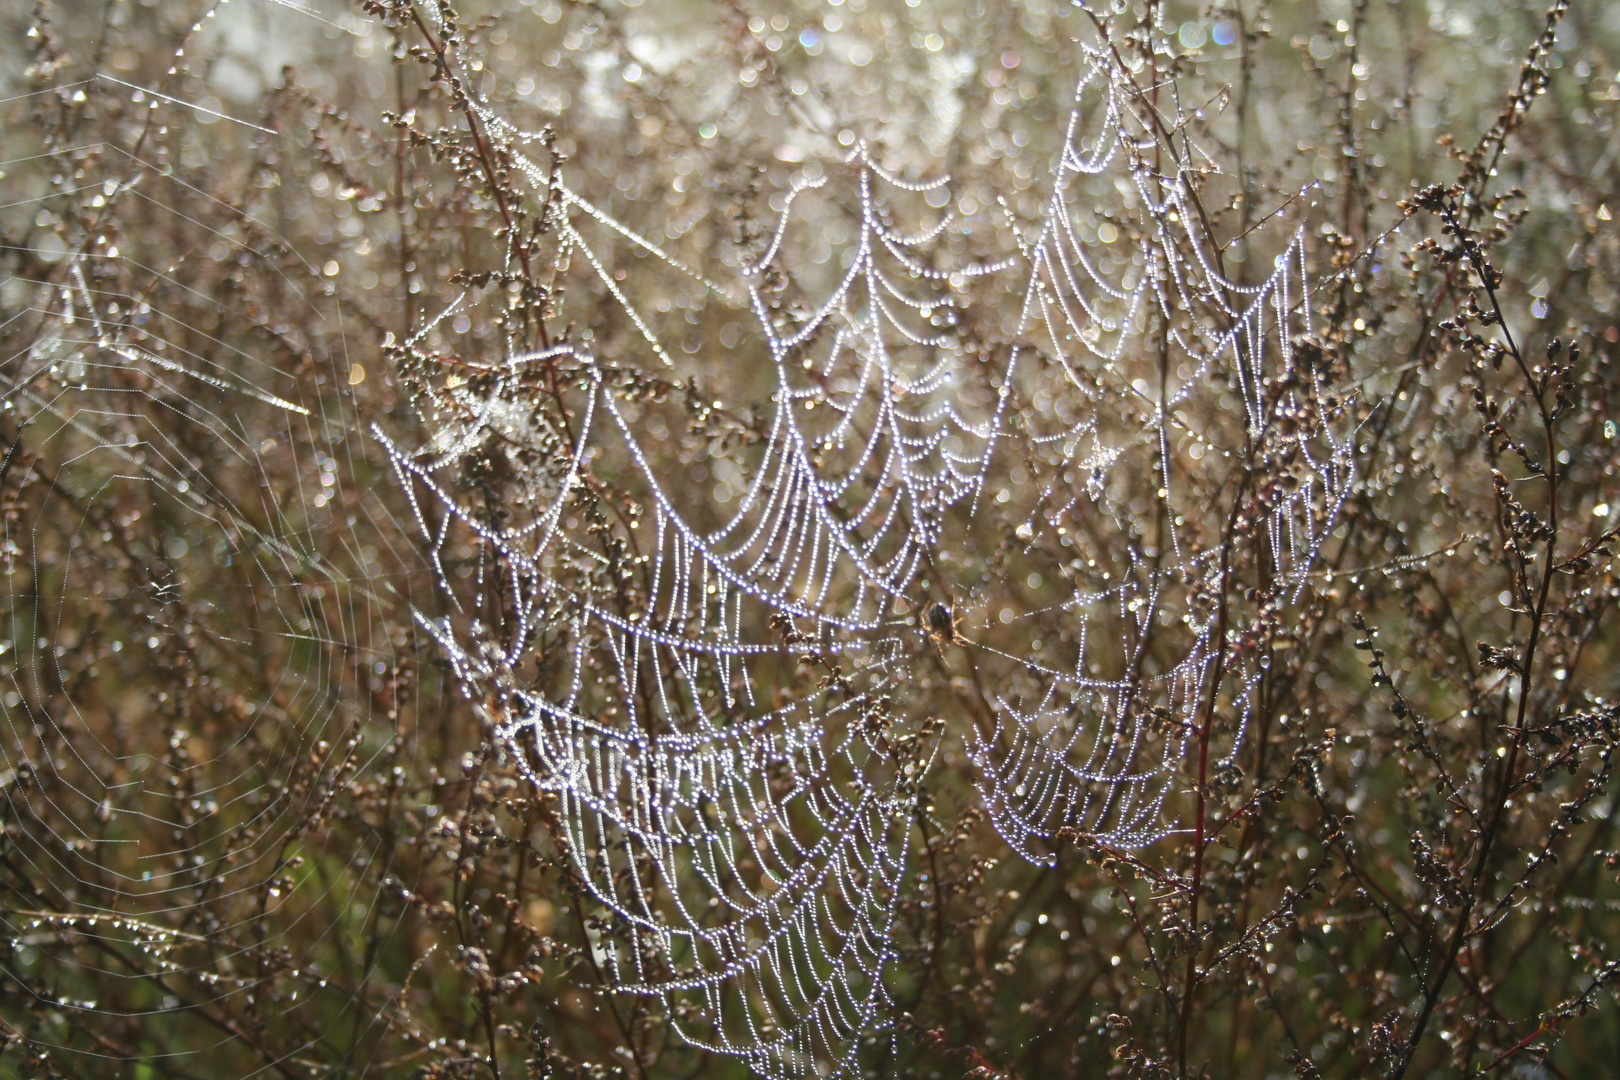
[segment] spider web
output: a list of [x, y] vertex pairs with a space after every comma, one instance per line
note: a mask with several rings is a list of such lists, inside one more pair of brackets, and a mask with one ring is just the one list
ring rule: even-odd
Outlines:
[[[927, 320], [949, 321], [951, 298], [902, 286], [895, 267], [928, 286], [949, 278], [912, 255], [940, 230], [907, 235], [884, 221], [880, 190], [923, 190], [887, 174], [859, 150], [849, 165], [862, 212], [855, 253], [832, 298], [783, 329], [769, 313], [762, 288], [780, 254], [791, 203], [763, 258], [748, 270], [747, 288], [776, 372], [776, 405], [735, 508], [715, 529], [694, 526], [660, 478], [620, 401], [611, 372], [570, 346], [522, 357], [444, 400], [443, 452], [421, 461], [394, 449], [396, 464], [498, 552], [510, 613], [503, 649], [462, 647], [448, 623], [430, 624], [468, 681], [500, 688], [500, 736], [522, 755], [534, 783], [559, 795], [564, 841], [590, 895], [621, 920], [600, 946], [614, 985], [629, 992], [663, 994], [685, 1037], [704, 1048], [741, 1055], [765, 1075], [807, 1075], [820, 1063], [851, 1061], [850, 1036], [881, 1024], [887, 1002], [882, 975], [905, 862], [912, 807], [905, 792], [926, 764], [895, 756], [891, 695], [906, 649], [894, 618], [940, 537], [942, 514], [975, 492], [993, 425], [964, 416], [950, 400], [956, 357], [947, 337], [925, 330]], [[495, 530], [433, 478], [436, 467], [482, 443], [495, 415], [506, 453], [515, 445], [567, 467], [529, 487], [529, 517]], [[598, 455], [621, 466], [651, 509], [645, 548], [565, 526], [575, 502], [590, 500], [584, 465]], [[555, 454], [561, 440], [511, 418], [534, 391], [526, 376], [537, 362], [571, 362], [584, 391], [572, 453]], [[784, 657], [800, 651], [827, 668], [823, 689], [773, 708], [765, 693]], [[557, 699], [514, 684], [508, 673], [536, 648], [556, 669]], [[559, 584], [550, 567], [576, 558], [606, 573], [609, 586]], [[610, 584], [633, 574], [647, 585], [630, 605]], [[587, 242], [571, 223], [561, 229], [569, 245]]]
[[[198, 227], [192, 243], [280, 269], [298, 326], [196, 292], [185, 256], [149, 267], [99, 232], [6, 280], [6, 614], [1, 774], [10, 875], [7, 971], [44, 1005], [127, 1025], [187, 1002], [260, 1001], [315, 1045], [362, 1006], [369, 967], [347, 983], [321, 965], [348, 923], [308, 924], [327, 879], [302, 867], [307, 839], [359, 785], [389, 785], [407, 644], [398, 621], [413, 611], [508, 754], [549, 802], [556, 848], [595, 910], [587, 948], [610, 990], [659, 999], [679, 1036], [773, 1078], [851, 1074], [892, 1015], [898, 913], [941, 753], [965, 746], [983, 807], [1010, 848], [1040, 864], [1077, 841], [1138, 848], [1174, 830], [1189, 738], [1216, 727], [1219, 772], [1232, 768], [1262, 656], [1354, 479], [1311, 346], [1302, 238], [1295, 236], [1260, 280], [1233, 280], [1201, 222], [1196, 148], [1164, 124], [1116, 53], [1087, 47], [1041, 215], [990, 230], [1004, 249], [970, 259], [947, 179], [909, 180], [867, 144], [802, 171], [734, 282], [710, 282], [529, 156], [538, 141], [476, 98], [469, 104], [546, 210], [557, 272], [582, 274], [628, 325], [622, 344], [585, 337], [471, 364], [439, 356], [433, 334], [479, 301], [474, 293], [421, 325], [392, 357], [417, 378], [427, 437], [413, 447], [367, 398], [318, 268], [288, 256], [277, 233], [237, 207], [227, 232], [210, 234], [172, 175], [131, 150], [102, 146], [56, 188], [149, 208], [151, 229]], [[752, 313], [763, 388], [708, 392], [645, 305], [628, 249]], [[854, 225], [836, 273], [813, 270], [810, 230], [841, 213]], [[663, 424], [685, 429], [728, 480], [712, 500]], [[419, 562], [400, 547], [405, 498], [439, 595], [411, 593]], [[263, 354], [227, 348], [214, 333], [224, 319], [259, 319]], [[159, 990], [104, 1004], [94, 994], [137, 973]], [[200, 1023], [202, 1053], [254, 1034]], [[46, 999], [39, 955], [70, 976]], [[399, 486], [349, 483], [391, 463]], [[382, 840], [345, 854], [354, 866], [382, 857]], [[382, 898], [365, 893], [353, 905], [366, 920]], [[140, 93], [114, 79], [89, 94]]]
[[[243, 1046], [285, 1072], [298, 1054], [272, 1051], [260, 1026], [290, 1024], [300, 1049], [386, 1027], [391, 1017], [364, 1006], [370, 969], [353, 982], [331, 959], [354, 924], [375, 918], [380, 897], [361, 888], [336, 905], [327, 869], [364, 883], [388, 846], [372, 833], [327, 866], [320, 834], [356, 786], [384, 782], [399, 759], [398, 710], [409, 653], [398, 616], [419, 563], [388, 503], [352, 481], [378, 453], [365, 428], [377, 411], [362, 367], [344, 355], [348, 323], [319, 266], [300, 259], [267, 218], [265, 203], [204, 181], [184, 150], [195, 114], [241, 137], [245, 158], [264, 166], [280, 146], [274, 130], [108, 76], [51, 87], [7, 101], [11, 119], [47, 128], [69, 115], [126, 119], [128, 142], [45, 142], [46, 153], [3, 163], [36, 230], [4, 248], [9, 268], [0, 284], [4, 602], [0, 625], [0, 824], [4, 824], [0, 958], [9, 1000], [4, 1045], [83, 1052], [71, 1036], [88, 1027], [132, 1047], [155, 1016], [213, 1066], [226, 1069]], [[205, 24], [197, 23], [172, 59], [178, 71]], [[239, 287], [263, 270], [271, 298]], [[37, 157], [61, 171], [31, 185]], [[90, 1057], [125, 1059], [106, 1038]], [[43, 1025], [23, 1031], [19, 1016], [43, 1015]]]
[[[1296, 232], [1263, 280], [1248, 286], [1227, 278], [1189, 179], [1196, 171], [1190, 147], [1167, 175], [1148, 160], [1162, 147], [1151, 107], [1113, 51], [1089, 48], [1077, 95], [1101, 94], [1100, 115], [1088, 135], [1079, 110], [1071, 114], [1045, 215], [1024, 252], [1030, 273], [1019, 327], [1040, 370], [1025, 380], [1027, 406], [1011, 409], [1040, 492], [1032, 505], [1018, 507], [1017, 539], [1031, 545], [1055, 528], [1060, 543], [1081, 518], [1100, 516], [1114, 529], [1087, 562], [1089, 583], [1055, 605], [1078, 644], [1069, 665], [1023, 664], [1035, 685], [995, 697], [995, 732], [973, 742], [982, 796], [1004, 838], [1026, 858], [1050, 863], [1052, 841], [1065, 834], [1138, 847], [1162, 835], [1161, 809], [1188, 738], [1206, 721], [1224, 677], [1232, 678], [1233, 730], [1220, 769], [1231, 768], [1251, 709], [1248, 691], [1260, 672], [1247, 659], [1294, 599], [1354, 479], [1351, 448], [1326, 422], [1322, 373], [1314, 367], [1302, 233]], [[1261, 547], [1261, 571], [1250, 608], [1241, 614], [1229, 599], [1233, 550], [1252, 543]], [[1116, 175], [1134, 208], [1110, 215], [1081, 197], [1079, 180]], [[1129, 229], [1132, 255], [1111, 274], [1082, 232]], [[1197, 464], [1240, 459], [1246, 466], [1229, 505], [1208, 496], [1230, 481]], [[1103, 663], [1090, 663], [1094, 621], [1107, 628]], [[1165, 623], [1180, 623], [1186, 634], [1167, 654], [1162, 651]], [[1090, 671], [1111, 665], [1121, 676], [1101, 679]], [[1135, 510], [1145, 496], [1155, 505], [1151, 516]], [[1152, 518], [1147, 530], [1126, 516]]]
[[[946, 251], [951, 217], [907, 228], [903, 209], [947, 182], [912, 183], [887, 172], [865, 145], [794, 184], [761, 256], [744, 267], [741, 284], [769, 359], [770, 403], [758, 414], [651, 373], [675, 363], [599, 248], [623, 240], [677, 267], [672, 258], [521, 154], [526, 136], [480, 104], [481, 118], [555, 213], [559, 265], [583, 258], [649, 349], [647, 367], [607, 360], [579, 341], [510, 356], [426, 391], [432, 443], [414, 452], [381, 437], [422, 513], [423, 534], [442, 549], [456, 524], [494, 556], [481, 566], [476, 611], [424, 622], [533, 784], [555, 797], [557, 843], [602, 916], [591, 930], [593, 953], [615, 989], [660, 997], [680, 1036], [773, 1078], [853, 1074], [863, 1045], [888, 1024], [895, 924], [928, 768], [945, 738], [966, 742], [984, 806], [1009, 846], [1037, 863], [1074, 840], [1137, 848], [1175, 828], [1165, 810], [1190, 738], [1222, 711], [1220, 772], [1233, 767], [1259, 666], [1251, 657], [1293, 599], [1352, 481], [1348, 444], [1334, 437], [1309, 341], [1309, 300], [1299, 235], [1254, 284], [1229, 279], [1199, 218], [1193, 148], [1162, 133], [1131, 73], [1109, 48], [1083, 48], [1076, 98], [1040, 220], [1006, 227], [1018, 250], [975, 264]], [[713, 427], [740, 475], [734, 503], [708, 503], [649, 433], [648, 419], [683, 395], [694, 428]], [[793, 208], [813, 191], [858, 216], [842, 275], [819, 295], [802, 283]], [[1021, 314], [1002, 348], [972, 337], [966, 294], [982, 279], [1018, 299]], [[468, 471], [502, 478], [499, 498], [467, 499], [456, 487]], [[939, 626], [930, 605], [951, 603], [958, 586], [971, 597], [959, 630]], [[1116, 206], [1094, 203], [1095, 178], [1115, 179]], [[912, 693], [943, 667], [945, 690]], [[1239, 560], [1253, 578], [1236, 600]]]
[[[344, 482], [362, 420], [337, 389], [250, 356], [197, 352], [194, 328], [168, 326], [152, 296], [126, 292], [83, 267], [118, 255], [103, 250], [73, 254], [66, 287], [42, 284], [13, 320], [27, 321], [32, 344], [10, 363], [4, 392], [12, 431], [7, 479], [46, 493], [6, 524], [5, 717], [0, 766], [13, 877], [4, 917], [19, 977], [50, 955], [85, 995], [44, 997], [43, 1004], [138, 1022], [141, 1011], [118, 1014], [96, 998], [96, 985], [141, 974], [160, 990], [148, 1008], [163, 1013], [183, 998], [208, 1006], [230, 996], [323, 997], [329, 983], [309, 949], [292, 896], [314, 888], [300, 850], [353, 781], [371, 776], [390, 753], [374, 734], [390, 726], [385, 677], [401, 660], [388, 615], [403, 601], [367, 574], [363, 549], [394, 529], [354, 526], [380, 508]], [[379, 854], [363, 844], [350, 855], [357, 869]], [[233, 1038], [217, 1032], [202, 1048]]]

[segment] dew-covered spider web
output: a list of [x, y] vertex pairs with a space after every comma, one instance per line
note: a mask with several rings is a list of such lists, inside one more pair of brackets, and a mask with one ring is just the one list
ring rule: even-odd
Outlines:
[[[1011, 849], [1040, 864], [1077, 842], [1135, 849], [1174, 831], [1190, 738], [1212, 734], [1211, 780], [1230, 770], [1248, 715], [1257, 644], [1276, 631], [1351, 484], [1349, 446], [1335, 436], [1310, 334], [1310, 305], [1300, 236], [1252, 283], [1227, 274], [1198, 202], [1199, 149], [1166, 122], [1113, 49], [1080, 47], [1076, 93], [1034, 221], [1006, 212], [962, 246], [947, 179], [894, 174], [866, 143], [802, 169], [731, 284], [690, 275], [699, 287], [746, 303], [757, 336], [758, 396], [721, 398], [688, 375], [609, 251], [682, 270], [669, 254], [569, 186], [567, 168], [525, 157], [532, 142], [490, 108], [479, 113], [550, 216], [557, 266], [586, 265], [635, 332], [611, 355], [581, 338], [461, 364], [423, 393], [431, 439], [388, 449], [436, 550], [469, 533], [486, 553], [473, 603], [424, 623], [533, 785], [554, 797], [558, 843], [596, 912], [591, 946], [606, 980], [624, 994], [659, 998], [680, 1038], [776, 1078], [851, 1074], [892, 1015], [895, 914], [931, 804], [929, 768], [940, 754], [964, 747], [987, 815]], [[811, 267], [805, 203], [850, 220], [832, 275]], [[403, 350], [425, 368], [433, 359], [416, 340]]]
[[[644, 214], [557, 148], [571, 116], [532, 132], [488, 100], [442, 5], [395, 5], [388, 43], [455, 90], [396, 112], [372, 129], [286, 78], [241, 110], [189, 73], [212, 24], [184, 25], [164, 77], [136, 76], [117, 53], [79, 82], [42, 33], [24, 94], [2, 105], [48, 130], [40, 157], [4, 161], [32, 218], [3, 239], [0, 498], [6, 605], [0, 636], [0, 958], [30, 1046], [114, 1060], [163, 1024], [195, 1047], [162, 1060], [178, 1074], [407, 1075], [422, 1062], [496, 1060], [497, 1050], [416, 1023], [412, 995], [451, 962], [476, 976], [496, 962], [485, 909], [524, 910], [525, 858], [556, 871], [583, 943], [569, 976], [653, 1009], [680, 1041], [776, 1079], [858, 1075], [895, 1022], [902, 905], [947, 800], [978, 805], [1006, 848], [1043, 867], [1080, 845], [1138, 849], [1179, 830], [1189, 788], [1230, 776], [1263, 660], [1354, 482], [1349, 445], [1314, 337], [1302, 234], [1283, 239], [1263, 272], [1229, 266], [1199, 196], [1215, 169], [1186, 118], [1110, 45], [1076, 45], [1033, 202], [968, 205], [945, 168], [920, 168], [881, 137], [821, 140], [776, 187], [739, 168], [726, 258], [694, 260], [698, 225]], [[489, 763], [518, 770], [527, 832], [469, 808]], [[562, 963], [537, 929], [530, 967], [474, 985], [483, 1002], [530, 992]], [[480, 893], [470, 863], [497, 841], [522, 851], [512, 896]], [[443, 202], [400, 198], [410, 154], [445, 165], [459, 184]], [[357, 36], [359, 23], [285, 6], [275, 26]], [[390, 949], [407, 908], [420, 935]], [[75, 139], [93, 119], [119, 138]]]

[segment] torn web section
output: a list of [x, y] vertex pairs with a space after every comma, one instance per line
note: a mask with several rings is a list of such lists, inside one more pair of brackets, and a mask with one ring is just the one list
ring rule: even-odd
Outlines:
[[986, 491], [1001, 488], [986, 504], [1015, 543], [1000, 573], [1012, 581], [1028, 578], [1029, 602], [984, 623], [982, 677], [993, 687], [994, 732], [979, 731], [972, 748], [986, 805], [1008, 843], [1040, 862], [1063, 835], [1138, 847], [1174, 828], [1178, 807], [1168, 802], [1191, 736], [1210, 724], [1214, 768], [1231, 769], [1249, 713], [1250, 689], [1353, 480], [1349, 442], [1334, 429], [1322, 372], [1313, 366], [1301, 237], [1292, 237], [1263, 279], [1248, 285], [1223, 276], [1218, 247], [1202, 228], [1191, 164], [1165, 149], [1169, 173], [1153, 168], [1158, 137], [1127, 74], [1097, 51], [1082, 80], [1045, 211], [1027, 247], [1029, 273], [1004, 431]]

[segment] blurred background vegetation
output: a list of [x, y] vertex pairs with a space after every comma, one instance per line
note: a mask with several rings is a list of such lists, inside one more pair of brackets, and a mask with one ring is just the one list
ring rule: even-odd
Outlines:
[[[941, 887], [904, 905], [891, 1027], [862, 1060], [869, 1076], [1583, 1076], [1620, 1074], [1614, 753], [1616, 440], [1620, 314], [1620, 6], [1457, 0], [1083, 6], [955, 0], [467, 2], [458, 5], [464, 74], [584, 196], [708, 280], [729, 283], [758, 251], [795, 176], [820, 176], [861, 140], [899, 176], [951, 175], [952, 257], [1001, 259], [1041, 211], [1079, 72], [1075, 41], [1116, 40], [1209, 167], [1202, 196], [1234, 282], [1261, 281], [1299, 226], [1307, 230], [1316, 335], [1357, 428], [1360, 483], [1299, 611], [1264, 643], [1271, 664], [1231, 782], [1216, 792], [1196, 920], [1187, 909], [1194, 839], [1180, 830], [1132, 854], [1074, 844], [1048, 869], [1017, 860], [975, 805], [965, 752], [949, 740], [930, 780], [945, 830], [923, 842]], [[414, 619], [451, 611], [412, 504], [375, 433], [412, 445], [431, 440], [434, 392], [463, 365], [555, 337], [665, 381], [666, 469], [721, 504], [734, 469], [704, 426], [710, 397], [747, 411], [770, 396], [769, 358], [740, 293], [702, 287], [602, 225], [593, 248], [655, 324], [659, 361], [583, 259], [559, 268], [520, 326], [495, 294], [514, 214], [545, 251], [547, 208], [487, 160], [410, 4], [61, 0], [0, 8], [0, 492], [6, 585], [0, 619], [0, 1075], [83, 1076], [743, 1076], [741, 1064], [684, 1046], [654, 1002], [604, 992], [589, 938], [593, 920], [547, 830], [548, 803], [490, 743], [488, 723]], [[834, 282], [859, 213], [837, 183], [807, 200], [789, 238], [795, 287], [815, 296]], [[988, 283], [969, 292], [974, 340], [997, 346], [1018, 321], [1014, 290]], [[474, 538], [447, 533], [445, 581], [473, 611], [483, 563]], [[1527, 358], [1523, 370], [1489, 349], [1504, 322]], [[1099, 219], [1086, 239], [1106, 250], [1130, 225]], [[1190, 772], [1166, 812], [1185, 822], [1194, 796]], [[1453, 222], [1427, 185], [1455, 185]], [[968, 535], [965, 568], [996, 538]], [[1560, 393], [1557, 442], [1540, 419]], [[1447, 260], [1461, 234], [1479, 255]], [[433, 322], [466, 289], [477, 301]]]

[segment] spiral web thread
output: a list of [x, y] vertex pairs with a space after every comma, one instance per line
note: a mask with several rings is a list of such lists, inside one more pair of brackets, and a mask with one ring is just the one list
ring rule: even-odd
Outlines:
[[[1248, 287], [1224, 278], [1187, 183], [1190, 159], [1163, 175], [1148, 161], [1156, 143], [1136, 84], [1110, 51], [1089, 48], [1044, 214], [1014, 254], [999, 262], [943, 268], [933, 249], [951, 219], [907, 234], [890, 204], [945, 183], [912, 184], [886, 172], [863, 146], [833, 176], [860, 222], [845, 273], [824, 299], [785, 312], [766, 298], [793, 278], [792, 204], [822, 180], [797, 183], [763, 257], [745, 270], [744, 284], [774, 369], [772, 405], [740, 495], [716, 527], [703, 527], [688, 484], [671, 482], [635, 412], [652, 394], [645, 379], [571, 344], [515, 356], [433, 397], [435, 441], [418, 453], [386, 443], [404, 484], [446, 512], [422, 530], [442, 547], [453, 519], [496, 554], [478, 588], [505, 598], [500, 626], [476, 616], [425, 622], [536, 787], [556, 795], [558, 838], [584, 892], [606, 912], [591, 947], [615, 990], [664, 998], [670, 1021], [691, 1044], [743, 1058], [760, 1076], [799, 1077], [854, 1072], [862, 1044], [887, 1025], [896, 904], [905, 883], [922, 778], [943, 738], [964, 738], [994, 827], [1024, 857], [1047, 863], [1065, 838], [1140, 847], [1171, 829], [1163, 808], [1186, 744], [1224, 682], [1233, 715], [1225, 762], [1237, 751], [1255, 670], [1243, 651], [1294, 597], [1352, 480], [1348, 446], [1330, 435], [1316, 374], [1295, 343], [1310, 327], [1301, 242], [1296, 235], [1265, 280]], [[1030, 613], [929, 632], [943, 548], [982, 521], [1014, 525], [1022, 550], [1069, 543], [1065, 524], [1083, 514], [1118, 531], [1114, 566], [1055, 584]], [[589, 240], [601, 228], [678, 264], [519, 154], [523, 136], [486, 108], [481, 116], [559, 213], [562, 259], [582, 256], [649, 345], [655, 369], [669, 358]], [[1024, 280], [1019, 322], [999, 368], [955, 331], [964, 312], [957, 296], [976, 278]], [[493, 517], [438, 477], [455, 462], [494, 445], [518, 474], [520, 495]], [[1090, 249], [1082, 180], [1119, 178], [1130, 256], [1105, 267]], [[965, 652], [977, 693], [942, 718], [906, 700], [913, 677], [948, 648]], [[1216, 602], [1228, 589], [1229, 545], [1259, 539], [1266, 569], [1248, 625], [1219, 634]], [[1183, 465], [1246, 454], [1247, 477], [1228, 512]], [[542, 369], [567, 377], [580, 405], [566, 428], [539, 402]], [[1148, 482], [1161, 530], [1151, 541], [1125, 521], [1118, 502]], [[649, 513], [628, 525], [605, 520], [606, 472]], [[1004, 459], [1024, 462], [1030, 481], [992, 493]], [[1136, 377], [1159, 350], [1178, 364], [1155, 385]], [[1099, 668], [1090, 640], [1123, 640]], [[1048, 626], [1037, 642], [1020, 623]], [[536, 658], [538, 678], [514, 673]], [[701, 418], [725, 403], [694, 403]], [[821, 676], [794, 680], [794, 663]]]
[[[3, 394], [18, 434], [5, 461], [13, 479], [33, 468], [52, 490], [36, 518], [7, 522], [3, 544], [7, 577], [0, 783], [11, 857], [27, 872], [9, 883], [5, 921], [12, 947], [24, 957], [91, 946], [116, 979], [138, 970], [158, 984], [200, 988], [206, 1002], [260, 993], [287, 978], [319, 995], [328, 981], [283, 946], [284, 924], [274, 909], [303, 878], [286, 852], [320, 821], [337, 791], [376, 765], [377, 747], [363, 747], [359, 729], [374, 717], [341, 692], [362, 655], [380, 671], [393, 652], [379, 626], [398, 601], [332, 561], [359, 550], [336, 465], [357, 418], [345, 403], [278, 368], [242, 356], [195, 356], [140, 296], [105, 287], [75, 264], [62, 288], [46, 290], [24, 313], [42, 324], [31, 346], [14, 360]], [[290, 450], [300, 456], [304, 483], [290, 493], [270, 488], [263, 457]], [[63, 516], [62, 502], [78, 526], [64, 552], [43, 522]], [[103, 1009], [94, 998], [57, 997], [44, 1003], [78, 1012]], [[175, 846], [156, 850], [134, 838], [166, 826]], [[25, 434], [52, 469], [20, 461]], [[122, 691], [154, 685], [190, 689], [191, 697]], [[126, 593], [101, 591], [121, 571], [135, 587]], [[98, 718], [108, 711], [129, 727], [109, 734]], [[119, 258], [102, 244], [76, 262]], [[254, 946], [221, 953], [218, 941], [245, 939]]]
[[[202, 194], [192, 165], [169, 161], [171, 121], [200, 110], [246, 142], [244, 157], [261, 163], [279, 147], [272, 130], [104, 76], [30, 93], [44, 125], [77, 106], [127, 118], [134, 150], [116, 144], [48, 145], [58, 169], [45, 196], [17, 202], [31, 215], [83, 201], [96, 225], [61, 246], [6, 247], [15, 269], [0, 281], [0, 389], [7, 437], [0, 449], [4, 610], [0, 617], [0, 919], [0, 968], [10, 981], [0, 1043], [73, 1053], [73, 1030], [93, 1025], [116, 1037], [161, 1019], [216, 1068], [242, 1044], [258, 1052], [272, 1040], [228, 1018], [245, 1014], [288, 1022], [311, 1047], [332, 1036], [385, 1028], [392, 1018], [365, 1007], [366, 982], [331, 978], [329, 942], [348, 932], [317, 914], [329, 891], [302, 856], [356, 781], [369, 782], [398, 744], [377, 734], [397, 725], [398, 611], [410, 603], [405, 582], [378, 574], [375, 548], [406, 535], [386, 505], [348, 482], [357, 459], [373, 453], [344, 352], [346, 328], [317, 267], [297, 257], [252, 188], [237, 204]], [[220, 267], [267, 272], [278, 295], [206, 290], [205, 274]], [[255, 352], [233, 347], [218, 324], [229, 317], [258, 333]], [[31, 1009], [72, 1020], [22, 1035], [11, 1020]], [[382, 846], [371, 836], [344, 852], [348, 870], [364, 871]], [[341, 906], [366, 920], [376, 898], [357, 891]], [[178, 71], [205, 24], [198, 20], [171, 58]], [[0, 163], [26, 178], [32, 157]], [[117, 1055], [108, 1040], [87, 1067]]]

